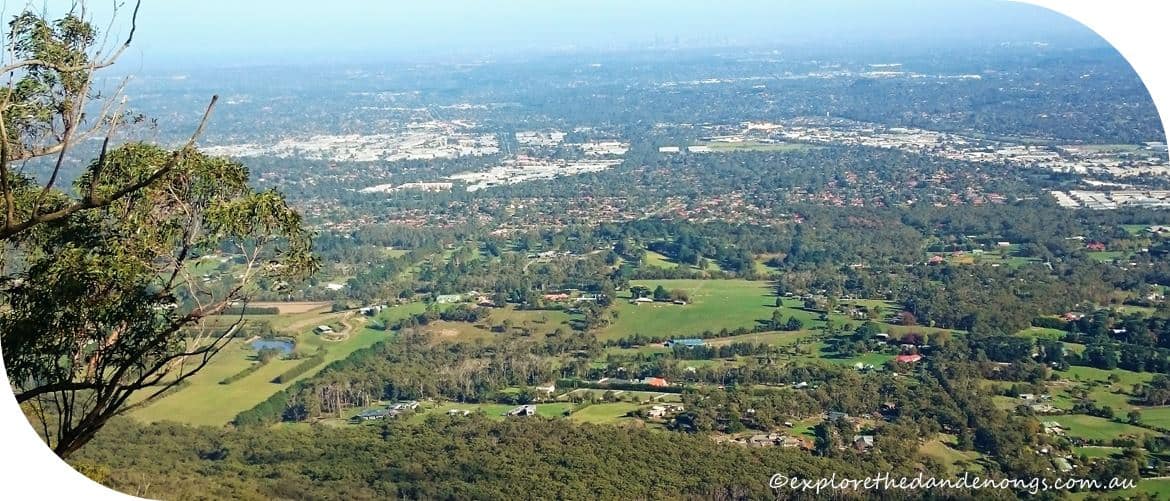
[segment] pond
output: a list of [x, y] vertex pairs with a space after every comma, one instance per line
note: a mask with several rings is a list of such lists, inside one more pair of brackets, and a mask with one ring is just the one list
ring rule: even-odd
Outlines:
[[284, 354], [289, 354], [295, 349], [295, 343], [293, 340], [285, 338], [275, 338], [271, 339], [259, 339], [250, 344], [254, 350], [259, 351], [267, 349], [273, 349], [280, 350]]

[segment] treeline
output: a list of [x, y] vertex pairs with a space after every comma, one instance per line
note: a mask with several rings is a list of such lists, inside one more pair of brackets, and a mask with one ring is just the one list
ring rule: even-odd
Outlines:
[[272, 307], [249, 306], [231, 306], [224, 309], [219, 315], [225, 316], [254, 315], [276, 315], [280, 313], [279, 307], [271, 306]]
[[[479, 416], [452, 418], [441, 414], [417, 424], [389, 420], [382, 425], [340, 428], [314, 427], [312, 432], [288, 428], [220, 429], [169, 424], [143, 425], [128, 419], [115, 419], [90, 445], [71, 458], [71, 464], [101, 484], [123, 492], [174, 499], [205, 497], [228, 499], [664, 499], [673, 498], [763, 499], [775, 496], [767, 481], [776, 473], [812, 478], [835, 475], [859, 479], [870, 473], [862, 463], [811, 456], [799, 450], [776, 447], [752, 448], [721, 445], [704, 436], [689, 436], [610, 426], [584, 425], [535, 417], [495, 421]], [[913, 475], [915, 459], [905, 458], [890, 466], [891, 474]], [[790, 491], [790, 499], [820, 499], [813, 492]]]
[[554, 380], [558, 375], [552, 355], [575, 352], [586, 356], [600, 354], [600, 345], [591, 337], [553, 336], [539, 341], [525, 338], [508, 338], [489, 345], [466, 343], [432, 344], [428, 334], [407, 328], [402, 330], [394, 341], [385, 341], [355, 352], [345, 359], [332, 362], [310, 379], [303, 380], [235, 418], [234, 425], [243, 427], [335, 415], [345, 408], [363, 404], [372, 400], [422, 400], [428, 398], [442, 398], [456, 401], [477, 402], [489, 400], [504, 388], [537, 386]]

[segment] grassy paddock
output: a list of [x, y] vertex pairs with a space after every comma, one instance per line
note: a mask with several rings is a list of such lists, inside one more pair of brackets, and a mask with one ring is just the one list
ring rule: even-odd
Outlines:
[[[235, 415], [260, 403], [276, 392], [285, 389], [296, 381], [314, 375], [329, 363], [347, 357], [356, 350], [368, 347], [387, 337], [391, 333], [365, 328], [365, 319], [353, 315], [344, 321], [354, 328], [345, 339], [340, 341], [327, 341], [310, 332], [302, 332], [293, 336], [301, 353], [312, 354], [320, 346], [325, 346], [327, 351], [324, 362], [291, 381], [281, 384], [271, 383], [273, 379], [295, 366], [301, 360], [273, 360], [255, 372], [228, 385], [219, 385], [219, 381], [240, 371], [250, 365], [255, 352], [240, 340], [234, 340], [199, 372], [190, 378], [187, 386], [148, 405], [131, 412], [130, 416], [146, 422], [173, 421], [196, 425], [222, 426], [230, 421]], [[380, 314], [383, 320], [394, 320], [422, 311], [423, 305], [415, 303], [389, 309]]]
[[717, 331], [723, 328], [732, 329], [742, 327], [750, 329], [760, 320], [770, 318], [772, 307], [768, 304], [774, 301], [767, 283], [742, 280], [641, 280], [631, 282], [631, 286], [640, 285], [653, 289], [660, 285], [669, 290], [682, 289], [690, 295], [691, 303], [686, 305], [662, 303], [630, 304], [628, 293], [620, 295], [614, 303], [619, 318], [600, 332], [601, 339], [617, 339], [638, 333], [649, 336], [683, 337], [707, 330]]

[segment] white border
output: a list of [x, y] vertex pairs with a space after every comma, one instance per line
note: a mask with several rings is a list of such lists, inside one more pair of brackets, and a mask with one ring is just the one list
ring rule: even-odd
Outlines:
[[[1025, 2], [1055, 10], [1081, 22], [1110, 42], [1130, 63], [1144, 81], [1160, 112], [1164, 126], [1167, 111], [1170, 107], [1170, 65], [1165, 64], [1161, 48], [1170, 46], [1170, 40], [1165, 23], [1166, 11], [1159, 3], [1146, 0], [1113, 0], [1107, 3], [1096, 0], [1032, 0]], [[0, 370], [0, 456], [0, 499], [57, 499], [71, 497], [85, 499], [115, 500], [138, 499], [106, 489], [90, 481], [61, 462], [45, 447], [19, 410], [12, 402], [14, 398], [4, 371]]]

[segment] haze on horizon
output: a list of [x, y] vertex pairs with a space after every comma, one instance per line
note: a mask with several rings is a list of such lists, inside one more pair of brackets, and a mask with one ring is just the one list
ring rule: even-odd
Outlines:
[[[439, 0], [431, 2], [386, 2], [378, 0], [251, 0], [245, 3], [234, 0], [144, 0], [135, 41], [127, 59], [145, 68], [213, 65], [279, 64], [301, 62], [487, 57], [521, 53], [573, 50], [619, 50], [656, 47], [699, 47], [745, 45], [842, 47], [867, 46], [985, 46], [1006, 42], [1047, 42], [1062, 46], [1109, 46], [1104, 40], [1078, 22], [1041, 7], [1009, 1], [969, 0], [950, 2], [902, 0], [886, 1], [832, 0], [817, 2], [734, 0], [719, 2], [652, 0], [633, 2], [602, 0], [584, 2]], [[115, 2], [88, 2], [89, 15], [100, 25], [106, 25]], [[122, 5], [113, 35], [125, 35], [133, 0], [118, 0]], [[29, 5], [58, 13], [68, 9], [72, 1], [53, 0]], [[23, 5], [6, 4], [6, 18]]]

